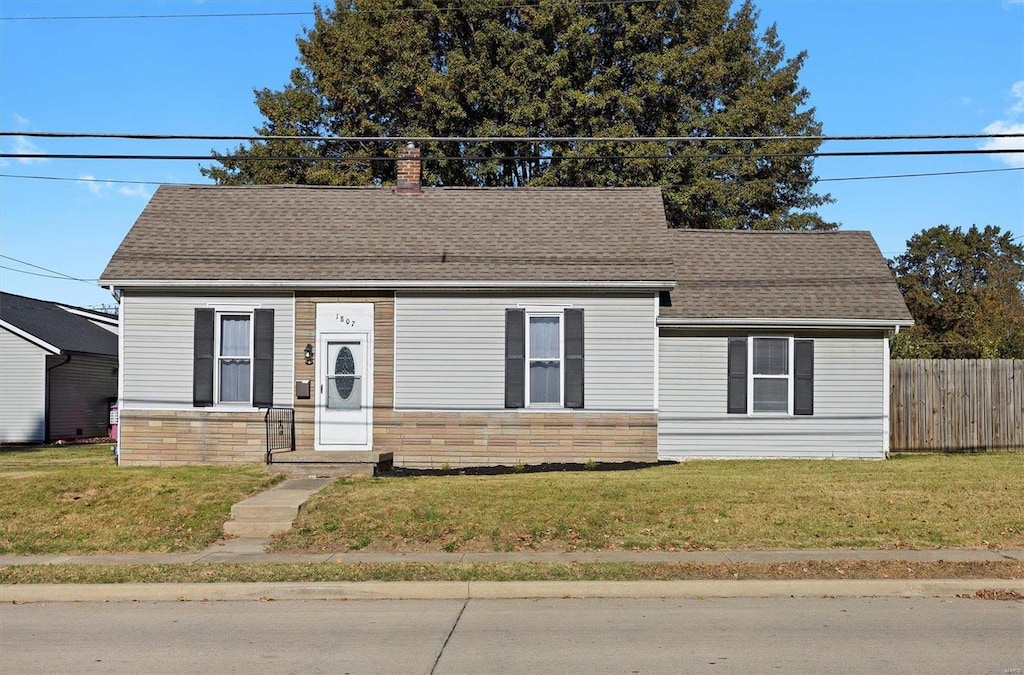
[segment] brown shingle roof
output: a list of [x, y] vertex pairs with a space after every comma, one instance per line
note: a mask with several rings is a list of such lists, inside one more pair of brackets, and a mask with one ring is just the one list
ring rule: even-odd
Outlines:
[[716, 231], [712, 230], [671, 230], [677, 286], [671, 293], [671, 307], [661, 307], [661, 317], [695, 319], [755, 318], [772, 319], [865, 319], [907, 322], [911, 317], [895, 283], [894, 278], [870, 233], [854, 231], [815, 232]]
[[495, 282], [582, 282], [677, 281], [670, 305], [661, 308], [661, 317], [672, 319], [858, 319], [909, 322], [910, 315], [874, 240], [868, 232], [747, 232], [668, 229], [659, 188], [426, 189], [419, 195], [395, 195], [392, 188], [161, 186], [101, 275], [104, 283], [166, 280], [172, 282], [290, 281]]
[[418, 195], [395, 195], [392, 188], [164, 186], [160, 187], [112, 258], [101, 278], [116, 281], [163, 280], [257, 280], [546, 281], [664, 281], [673, 278], [671, 259], [663, 244], [666, 224], [660, 192], [658, 188], [567, 189], [426, 189]]

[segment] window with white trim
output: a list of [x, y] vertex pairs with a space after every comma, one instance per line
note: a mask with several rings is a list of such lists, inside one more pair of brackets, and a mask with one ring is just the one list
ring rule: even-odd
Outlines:
[[755, 413], [791, 414], [792, 390], [792, 354], [793, 342], [791, 337], [754, 337], [749, 340], [750, 386], [750, 410]]
[[216, 338], [216, 347], [217, 363], [215, 370], [216, 381], [217, 403], [232, 403], [249, 404], [252, 400], [252, 365], [253, 343], [252, 314], [218, 314]]
[[563, 379], [562, 375], [563, 343], [562, 318], [561, 314], [529, 314], [528, 319], [527, 342], [527, 400], [525, 404], [561, 407], [563, 398]]

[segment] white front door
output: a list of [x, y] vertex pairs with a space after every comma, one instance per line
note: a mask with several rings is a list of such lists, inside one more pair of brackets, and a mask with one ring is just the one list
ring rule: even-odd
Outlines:
[[370, 438], [370, 403], [366, 364], [367, 360], [367, 341], [365, 336], [356, 334], [339, 334], [327, 333], [320, 336], [318, 352], [317, 418], [317, 447], [324, 449], [362, 449], [368, 446]]
[[316, 341], [315, 364], [316, 380], [313, 393], [315, 401], [315, 450], [370, 450], [372, 445], [373, 399], [373, 303], [318, 303], [316, 309]]

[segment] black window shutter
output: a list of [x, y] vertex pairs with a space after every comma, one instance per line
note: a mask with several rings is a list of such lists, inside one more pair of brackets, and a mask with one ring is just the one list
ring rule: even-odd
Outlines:
[[525, 404], [525, 309], [506, 309], [505, 344], [505, 408], [523, 408]]
[[794, 415], [813, 415], [814, 381], [814, 345], [813, 340], [794, 340]]
[[747, 338], [729, 338], [728, 347], [728, 391], [727, 412], [745, 414], [747, 410]]
[[214, 401], [214, 339], [215, 311], [210, 308], [196, 308], [195, 312], [194, 329], [193, 407], [203, 407], [212, 406]]
[[575, 409], [584, 407], [584, 309], [571, 308], [564, 311], [564, 330], [565, 360], [564, 385], [565, 407]]
[[274, 330], [274, 309], [256, 309], [254, 313], [254, 339], [253, 394], [253, 406], [267, 408], [273, 407]]

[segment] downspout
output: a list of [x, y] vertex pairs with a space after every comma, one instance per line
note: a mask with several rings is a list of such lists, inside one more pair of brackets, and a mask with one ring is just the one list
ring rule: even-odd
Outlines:
[[50, 385], [50, 373], [57, 368], [68, 364], [71, 360], [71, 354], [67, 353], [63, 362], [47, 367], [45, 374], [45, 385], [46, 389], [45, 398], [44, 423], [44, 442], [48, 444], [51, 440], [50, 421], [50, 408], [52, 388]]
[[[117, 405], [120, 416], [123, 405], [123, 370], [124, 352], [123, 348], [124, 340], [124, 332], [123, 328], [124, 320], [123, 316], [122, 295], [113, 285], [106, 288], [110, 292], [118, 306], [118, 362]], [[119, 428], [118, 435], [114, 448], [114, 452], [117, 465], [120, 467], [122, 427], [119, 420]]]

